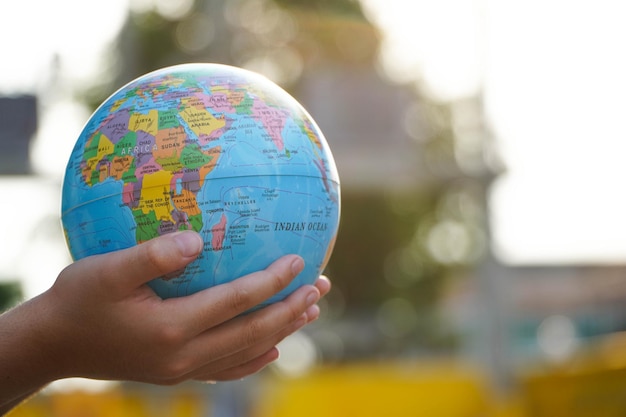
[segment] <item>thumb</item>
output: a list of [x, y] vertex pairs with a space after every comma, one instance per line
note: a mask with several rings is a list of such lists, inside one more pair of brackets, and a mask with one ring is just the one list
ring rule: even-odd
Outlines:
[[107, 281], [102, 283], [106, 287], [122, 293], [126, 293], [142, 285], [155, 278], [180, 270], [196, 259], [203, 249], [203, 241], [198, 233], [191, 231], [182, 231], [160, 236], [130, 248], [85, 259], [95, 263], [89, 266], [92, 271], [97, 271], [97, 278]]

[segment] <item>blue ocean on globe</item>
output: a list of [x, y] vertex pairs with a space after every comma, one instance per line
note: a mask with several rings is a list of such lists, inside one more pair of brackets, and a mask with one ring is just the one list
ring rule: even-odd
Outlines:
[[336, 166], [327, 142], [314, 120], [298, 102], [280, 87], [261, 75], [239, 68], [216, 64], [183, 64], [155, 71], [130, 82], [104, 101], [88, 120], [70, 156], [63, 184], [61, 218], [66, 240], [73, 259], [127, 248], [164, 234], [180, 230], [196, 230], [204, 238], [204, 249], [200, 256], [183, 271], [155, 279], [148, 284], [162, 298], [185, 296], [265, 268], [283, 254], [299, 254], [305, 259], [305, 268], [288, 288], [266, 301], [264, 305], [280, 300], [300, 286], [313, 283], [325, 267], [331, 255], [338, 230], [340, 214], [340, 184]]

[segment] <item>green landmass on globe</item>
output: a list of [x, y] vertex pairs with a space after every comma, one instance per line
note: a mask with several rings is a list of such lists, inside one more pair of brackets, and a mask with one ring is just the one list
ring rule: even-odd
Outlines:
[[315, 122], [296, 100], [274, 83], [253, 72], [219, 64], [185, 64], [162, 69], [138, 78], [117, 91], [93, 113], [79, 137], [69, 160], [63, 185], [62, 222], [69, 249], [74, 259], [129, 247], [177, 230], [196, 230], [204, 237], [205, 251], [184, 272], [152, 281], [150, 286], [163, 298], [186, 295], [264, 268], [281, 254], [294, 253], [304, 256], [306, 267], [295, 283], [267, 303], [280, 299], [304, 283], [312, 283], [324, 268], [332, 251], [338, 228], [340, 211], [339, 176], [328, 144]]

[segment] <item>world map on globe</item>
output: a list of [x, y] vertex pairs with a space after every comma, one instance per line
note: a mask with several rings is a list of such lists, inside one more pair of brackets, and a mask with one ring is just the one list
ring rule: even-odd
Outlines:
[[264, 268], [283, 254], [300, 254], [305, 259], [305, 268], [291, 285], [265, 303], [270, 303], [281, 299], [301, 285], [314, 282], [327, 264], [337, 235], [340, 213], [340, 187], [336, 166], [325, 138], [312, 118], [294, 98], [267, 78], [240, 68], [216, 64], [183, 64], [155, 71], [130, 82], [104, 101], [88, 120], [70, 156], [63, 184], [61, 215], [63, 228], [71, 255], [75, 259], [130, 247], [158, 236], [180, 230], [196, 230], [204, 238], [204, 249], [200, 256], [184, 270], [151, 281], [149, 285], [163, 298], [187, 295]]

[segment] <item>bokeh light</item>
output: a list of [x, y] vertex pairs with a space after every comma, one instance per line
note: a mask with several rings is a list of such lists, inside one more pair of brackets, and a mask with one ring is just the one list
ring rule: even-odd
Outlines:
[[386, 301], [379, 306], [376, 317], [376, 323], [381, 333], [386, 336], [392, 338], [402, 337], [414, 330], [417, 319], [417, 313], [413, 304], [409, 300], [402, 298], [394, 298]]
[[175, 36], [177, 43], [181, 50], [188, 53], [196, 53], [208, 47], [215, 39], [216, 31], [213, 19], [210, 15], [202, 12], [196, 12], [193, 15], [182, 21], [176, 26]]
[[280, 355], [279, 359], [273, 364], [276, 370], [291, 377], [295, 377], [303, 375], [310, 370], [317, 363], [318, 357], [316, 346], [308, 335], [304, 332], [296, 332], [278, 344]]
[[578, 344], [577, 332], [575, 324], [571, 318], [563, 315], [552, 315], [543, 320], [537, 330], [537, 337], [538, 343], [542, 351], [550, 361], [558, 362], [562, 362], [569, 358], [574, 352]]

